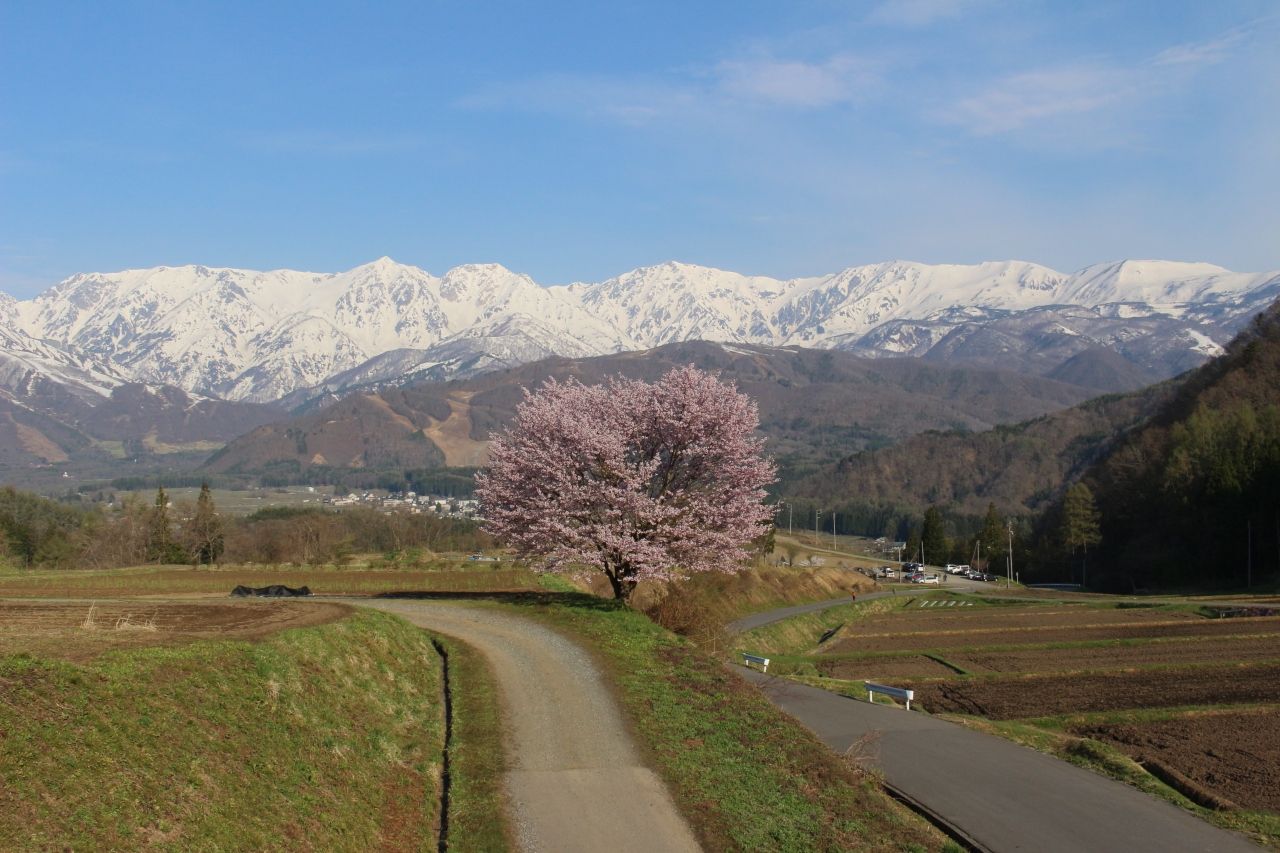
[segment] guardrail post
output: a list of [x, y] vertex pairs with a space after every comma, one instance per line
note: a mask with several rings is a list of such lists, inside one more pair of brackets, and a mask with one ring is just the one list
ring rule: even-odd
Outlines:
[[908, 689], [898, 688], [868, 681], [864, 681], [865, 687], [868, 693], [869, 701], [874, 702], [874, 695], [878, 692], [898, 698], [904, 699], [906, 704], [906, 710], [910, 711], [910, 704], [914, 697], [914, 691]]

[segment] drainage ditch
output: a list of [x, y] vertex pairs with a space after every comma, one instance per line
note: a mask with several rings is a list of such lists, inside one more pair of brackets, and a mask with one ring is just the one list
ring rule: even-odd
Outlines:
[[439, 853], [447, 853], [448, 843], [451, 773], [451, 765], [450, 761], [453, 735], [453, 715], [448, 650], [439, 641], [433, 639], [432, 642], [442, 661], [442, 688], [445, 730], [442, 759], [442, 763], [438, 849]]

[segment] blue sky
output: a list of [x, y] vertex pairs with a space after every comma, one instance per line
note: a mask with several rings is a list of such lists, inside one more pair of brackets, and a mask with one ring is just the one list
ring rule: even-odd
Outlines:
[[597, 280], [670, 259], [780, 277], [820, 274], [853, 265], [902, 258], [934, 263], [1018, 258], [1066, 270], [1125, 257], [1207, 261], [1240, 270], [1280, 269], [1280, 3], [1249, 0], [1070, 3], [953, 0], [540, 3], [428, 2], [388, 3], [0, 2], [0, 288], [27, 297], [73, 272], [184, 264], [336, 271], [385, 255], [439, 273], [464, 262], [498, 262], [547, 284]]

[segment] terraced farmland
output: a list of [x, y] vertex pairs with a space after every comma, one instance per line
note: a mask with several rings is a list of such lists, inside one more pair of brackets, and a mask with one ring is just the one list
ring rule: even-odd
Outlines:
[[[915, 690], [915, 705], [927, 711], [989, 721], [996, 732], [1041, 731], [1053, 737], [1088, 738], [1148, 766], [1166, 768], [1214, 802], [1265, 813], [1259, 819], [1274, 823], [1280, 804], [1280, 616], [1217, 617], [1212, 610], [1187, 604], [1147, 606], [1125, 601], [1067, 603], [1021, 602], [935, 593], [859, 614], [847, 608], [844, 624], [830, 627], [806, 649], [774, 655], [779, 673], [810, 677], [811, 683], [862, 696], [861, 680], [876, 680]], [[750, 649], [750, 632], [739, 639], [741, 648]], [[778, 626], [771, 627], [771, 638], [784, 635]]]

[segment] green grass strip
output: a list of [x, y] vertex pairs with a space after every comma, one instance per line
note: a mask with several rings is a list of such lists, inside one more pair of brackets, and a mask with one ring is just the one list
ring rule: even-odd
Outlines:
[[455, 638], [432, 634], [448, 654], [452, 702], [452, 738], [450, 746], [450, 780], [448, 830], [448, 848], [451, 853], [502, 853], [514, 849], [502, 811], [502, 776], [505, 766], [501, 740], [502, 730], [496, 684], [486, 660], [479, 651]]

